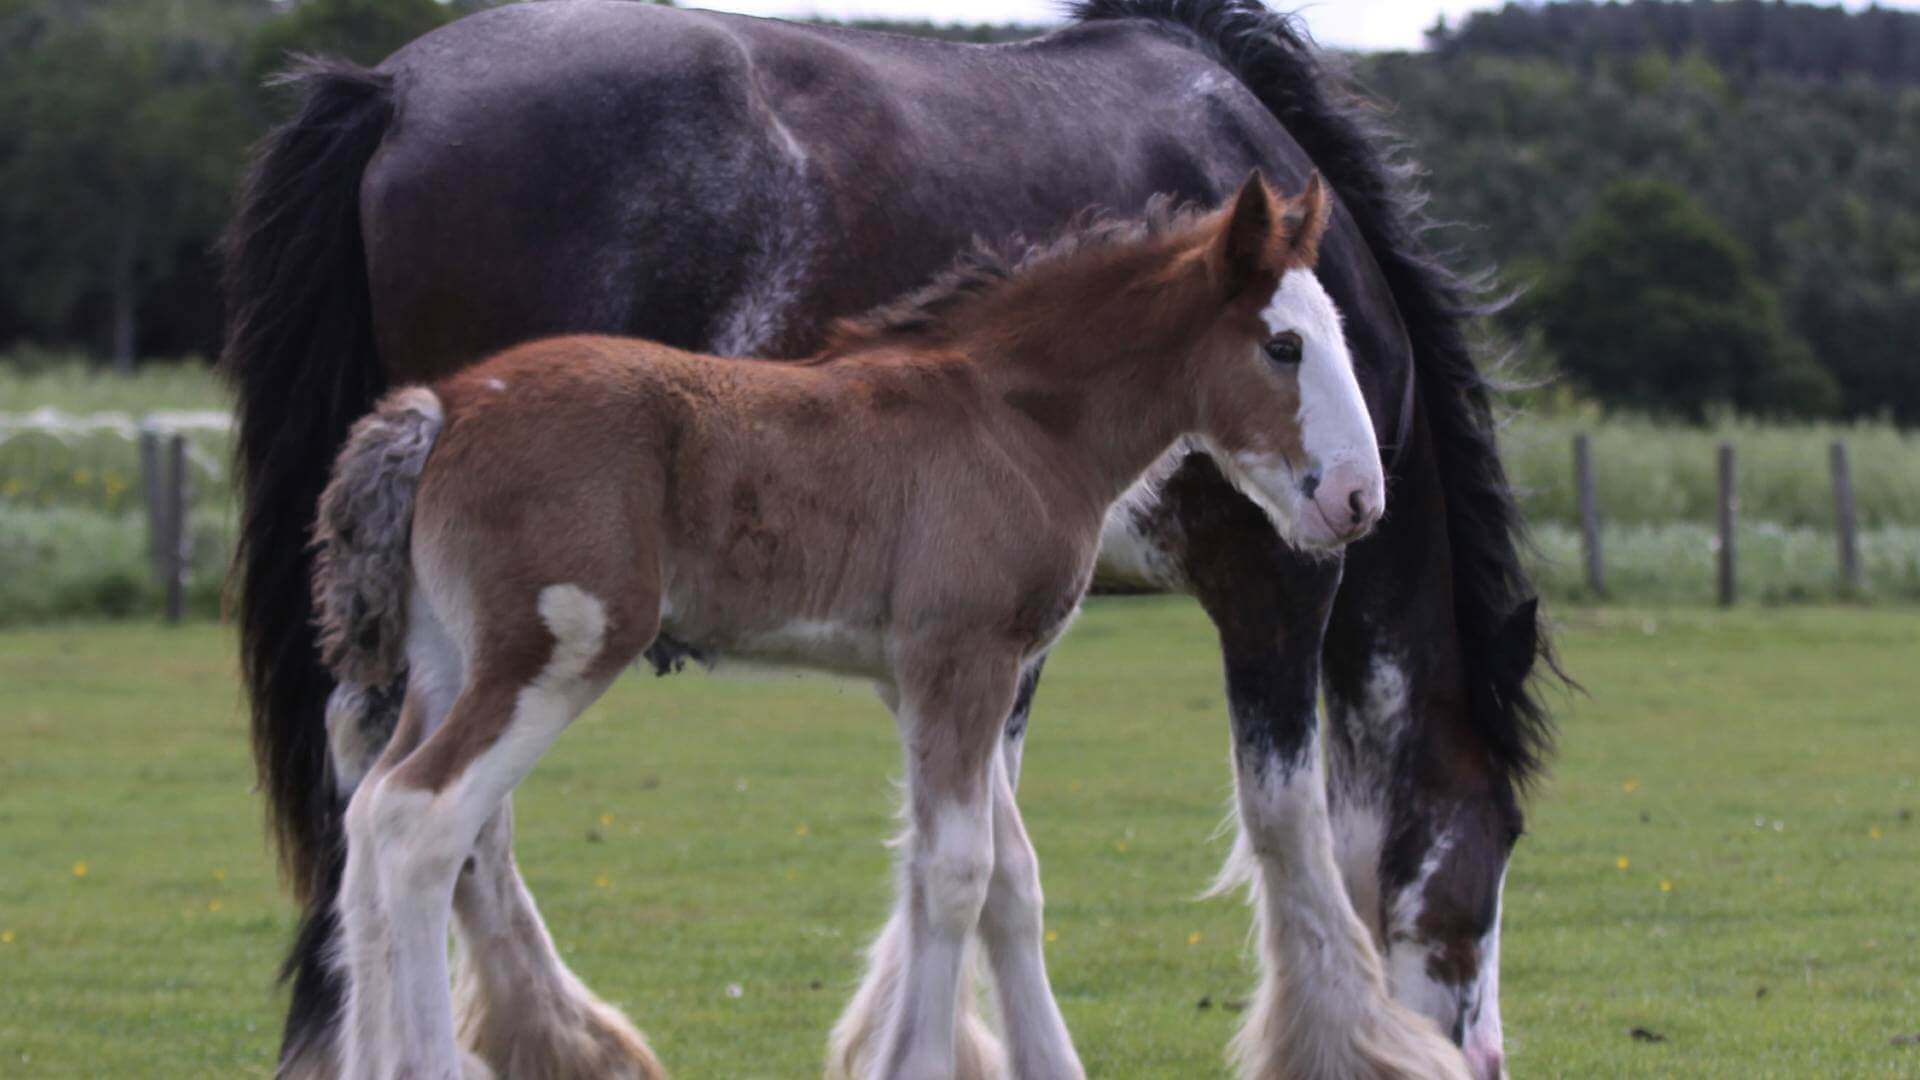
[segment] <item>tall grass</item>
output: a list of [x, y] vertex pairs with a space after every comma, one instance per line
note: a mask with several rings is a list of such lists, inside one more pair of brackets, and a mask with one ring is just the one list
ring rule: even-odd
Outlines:
[[130, 376], [121, 376], [77, 358], [48, 359], [36, 353], [28, 359], [0, 355], [0, 413], [23, 413], [46, 407], [77, 413], [118, 411], [138, 414], [155, 410], [229, 409], [232, 397], [207, 363], [192, 360], [147, 363]]
[[[1828, 446], [1839, 439], [1848, 443], [1861, 522], [1864, 587], [1857, 600], [1920, 602], [1920, 435], [1880, 423], [1780, 425], [1728, 419], [1698, 428], [1573, 410], [1521, 413], [1506, 424], [1501, 443], [1538, 547], [1532, 566], [1544, 595], [1567, 603], [1593, 601], [1582, 578], [1570, 449], [1575, 433], [1592, 437], [1610, 599], [1683, 604], [1711, 602], [1714, 586], [1715, 446], [1729, 440], [1739, 453], [1741, 584], [1744, 598], [1767, 604], [1838, 598]], [[122, 379], [73, 365], [39, 363], [27, 372], [0, 357], [0, 625], [69, 614], [117, 615], [157, 610], [159, 596], [148, 569], [137, 443], [122, 430], [86, 433], [9, 430], [6, 420], [49, 407], [74, 415], [121, 413], [131, 422], [159, 410], [226, 410], [227, 391], [203, 364], [153, 365]], [[200, 610], [213, 610], [233, 534], [234, 502], [229, 465], [230, 432], [193, 431], [190, 460], [195, 541], [190, 593]]]
[[1590, 435], [1600, 514], [1609, 524], [1648, 525], [1714, 521], [1717, 493], [1716, 445], [1732, 442], [1737, 456], [1737, 491], [1742, 518], [1801, 528], [1833, 528], [1834, 512], [1828, 446], [1837, 440], [1847, 443], [1861, 527], [1920, 525], [1920, 431], [1904, 432], [1888, 423], [1823, 423], [1777, 424], [1730, 418], [1699, 428], [1634, 418], [1577, 414], [1547, 415], [1523, 413], [1508, 423], [1500, 439], [1508, 467], [1530, 521], [1577, 525], [1577, 498], [1573, 483], [1572, 442], [1577, 433]]
[[[157, 613], [164, 599], [150, 562], [149, 537], [143, 515], [109, 514], [77, 507], [23, 507], [0, 500], [0, 626], [33, 623], [68, 617], [120, 617]], [[234, 515], [203, 507], [190, 513], [190, 553], [186, 600], [191, 611], [208, 617], [216, 613], [233, 538]]]

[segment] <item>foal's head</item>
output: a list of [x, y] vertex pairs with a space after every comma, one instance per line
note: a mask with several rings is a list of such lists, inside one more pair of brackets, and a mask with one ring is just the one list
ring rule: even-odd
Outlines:
[[1371, 420], [1358, 385], [1336, 307], [1312, 271], [1331, 210], [1325, 188], [1316, 174], [1299, 197], [1282, 197], [1256, 172], [1229, 203], [1201, 222], [1201, 240], [1208, 274], [1224, 304], [1223, 313], [1200, 343], [1192, 370], [1198, 393], [1197, 437], [1233, 484], [1266, 512], [1282, 536], [1297, 547], [1332, 548], [1362, 537], [1381, 517], [1385, 500], [1383, 472]]

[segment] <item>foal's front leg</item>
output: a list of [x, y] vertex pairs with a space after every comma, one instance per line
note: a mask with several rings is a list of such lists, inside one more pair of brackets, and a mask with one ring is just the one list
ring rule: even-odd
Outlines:
[[[884, 1027], [896, 1009], [904, 963], [911, 904], [904, 865], [896, 876], [894, 905], [886, 925], [867, 951], [868, 963], [861, 984], [837, 1022], [830, 1040], [826, 1072], [832, 1080], [866, 1076], [873, 1072]], [[994, 1080], [1009, 1073], [1006, 1050], [979, 1010], [979, 995], [973, 978], [977, 965], [970, 962], [964, 972], [956, 1034], [956, 1080]], [[1063, 1024], [1050, 1031], [1052, 1025], [1010, 1015], [1005, 1018], [1011, 1039], [1038, 1041], [1036, 1047], [1014, 1046], [1012, 1055], [1017, 1062], [1071, 1062], [1071, 1068], [1052, 1071], [1028, 1070], [1014, 1075], [1036, 1078], [1079, 1075], [1079, 1067]], [[1000, 742], [1001, 768], [1005, 773], [1008, 807], [1018, 786], [1025, 735], [1045, 660], [1044, 655], [1026, 664]], [[990, 887], [982, 918], [983, 925], [994, 920], [996, 906], [1017, 899], [1017, 894], [1001, 884], [1014, 882], [1013, 861], [1032, 858], [1031, 848], [1002, 843], [997, 839], [1003, 818], [996, 786], [994, 887]], [[1031, 995], [1002, 984], [999, 988], [1001, 1001]], [[1033, 917], [1040, 916], [1036, 861], [1032, 897]], [[888, 708], [898, 712], [899, 696], [888, 693]], [[910, 845], [911, 825], [898, 842], [903, 847]], [[1048, 989], [1046, 996], [1055, 1021], [1059, 1018]], [[1064, 1052], [1046, 1052], [1045, 1046], [1064, 1047]], [[1033, 964], [1043, 978], [1045, 969]]]
[[994, 779], [999, 772], [999, 745], [1020, 672], [1018, 657], [994, 655], [963, 646], [909, 651], [897, 674], [899, 705], [896, 716], [906, 752], [908, 813], [911, 829], [904, 854], [905, 944], [898, 997], [880, 1043], [879, 1074], [891, 1078], [947, 1078], [956, 1074], [956, 1033], [962, 1010], [962, 972], [968, 940], [978, 924], [989, 891], [994, 864]]

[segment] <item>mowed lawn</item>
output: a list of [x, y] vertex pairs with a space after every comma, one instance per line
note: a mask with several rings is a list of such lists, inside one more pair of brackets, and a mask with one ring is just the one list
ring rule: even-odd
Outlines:
[[[1567, 663], [1591, 693], [1559, 701], [1564, 737], [1555, 776], [1540, 792], [1507, 889], [1502, 1000], [1516, 1076], [1920, 1076], [1920, 1046], [1893, 1043], [1920, 1027], [1920, 615], [1908, 609], [1709, 612], [1569, 611], [1560, 630]], [[796, 1077], [816, 1074], [826, 1032], [858, 976], [860, 947], [884, 915], [896, 752], [891, 722], [864, 686], [796, 677], [657, 679], [633, 674], [568, 735], [520, 793], [520, 857], [566, 957], [599, 992], [630, 1010], [680, 1077]], [[270, 1069], [281, 1002], [271, 978], [292, 921], [263, 844], [227, 628], [87, 625], [0, 634], [0, 1076], [256, 1076]], [[1210, 629], [1184, 600], [1094, 602], [1048, 668], [1021, 793], [1046, 868], [1050, 961], [1064, 1009], [1092, 1074], [1121, 1078], [1222, 1076], [1221, 1053], [1251, 982], [1240, 905], [1195, 899], [1224, 852], [1227, 733]]]

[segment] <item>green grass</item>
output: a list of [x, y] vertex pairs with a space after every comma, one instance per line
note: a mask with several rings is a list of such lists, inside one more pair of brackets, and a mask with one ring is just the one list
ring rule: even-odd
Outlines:
[[[1562, 636], [1568, 663], [1592, 693], [1560, 702], [1565, 741], [1556, 774], [1539, 795], [1509, 882], [1502, 995], [1516, 1076], [1883, 1076], [1920, 1074], [1920, 1046], [1891, 1047], [1891, 1037], [1920, 1029], [1919, 806], [1920, 619], [1910, 613], [1799, 608], [1730, 614], [1605, 609], [1573, 612]], [[521, 792], [521, 859], [566, 956], [599, 991], [630, 1009], [683, 1077], [792, 1077], [814, 1073], [827, 1030], [859, 972], [858, 950], [883, 917], [895, 747], [891, 725], [864, 687], [809, 679], [723, 680], [691, 674], [668, 680], [630, 676], [568, 736]], [[173, 632], [128, 623], [0, 632], [0, 1075], [257, 1076], [269, 1068], [278, 1017], [270, 978], [292, 920], [262, 848], [227, 630], [202, 623]], [[1239, 905], [1193, 900], [1225, 851], [1215, 831], [1227, 794], [1223, 708], [1212, 631], [1190, 602], [1096, 601], [1048, 668], [1021, 793], [1046, 869], [1055, 985], [1092, 1074], [1119, 1078], [1221, 1076], [1220, 1054], [1250, 981]], [[1658, 1045], [1631, 1040], [1636, 1025], [1665, 1035]]]

